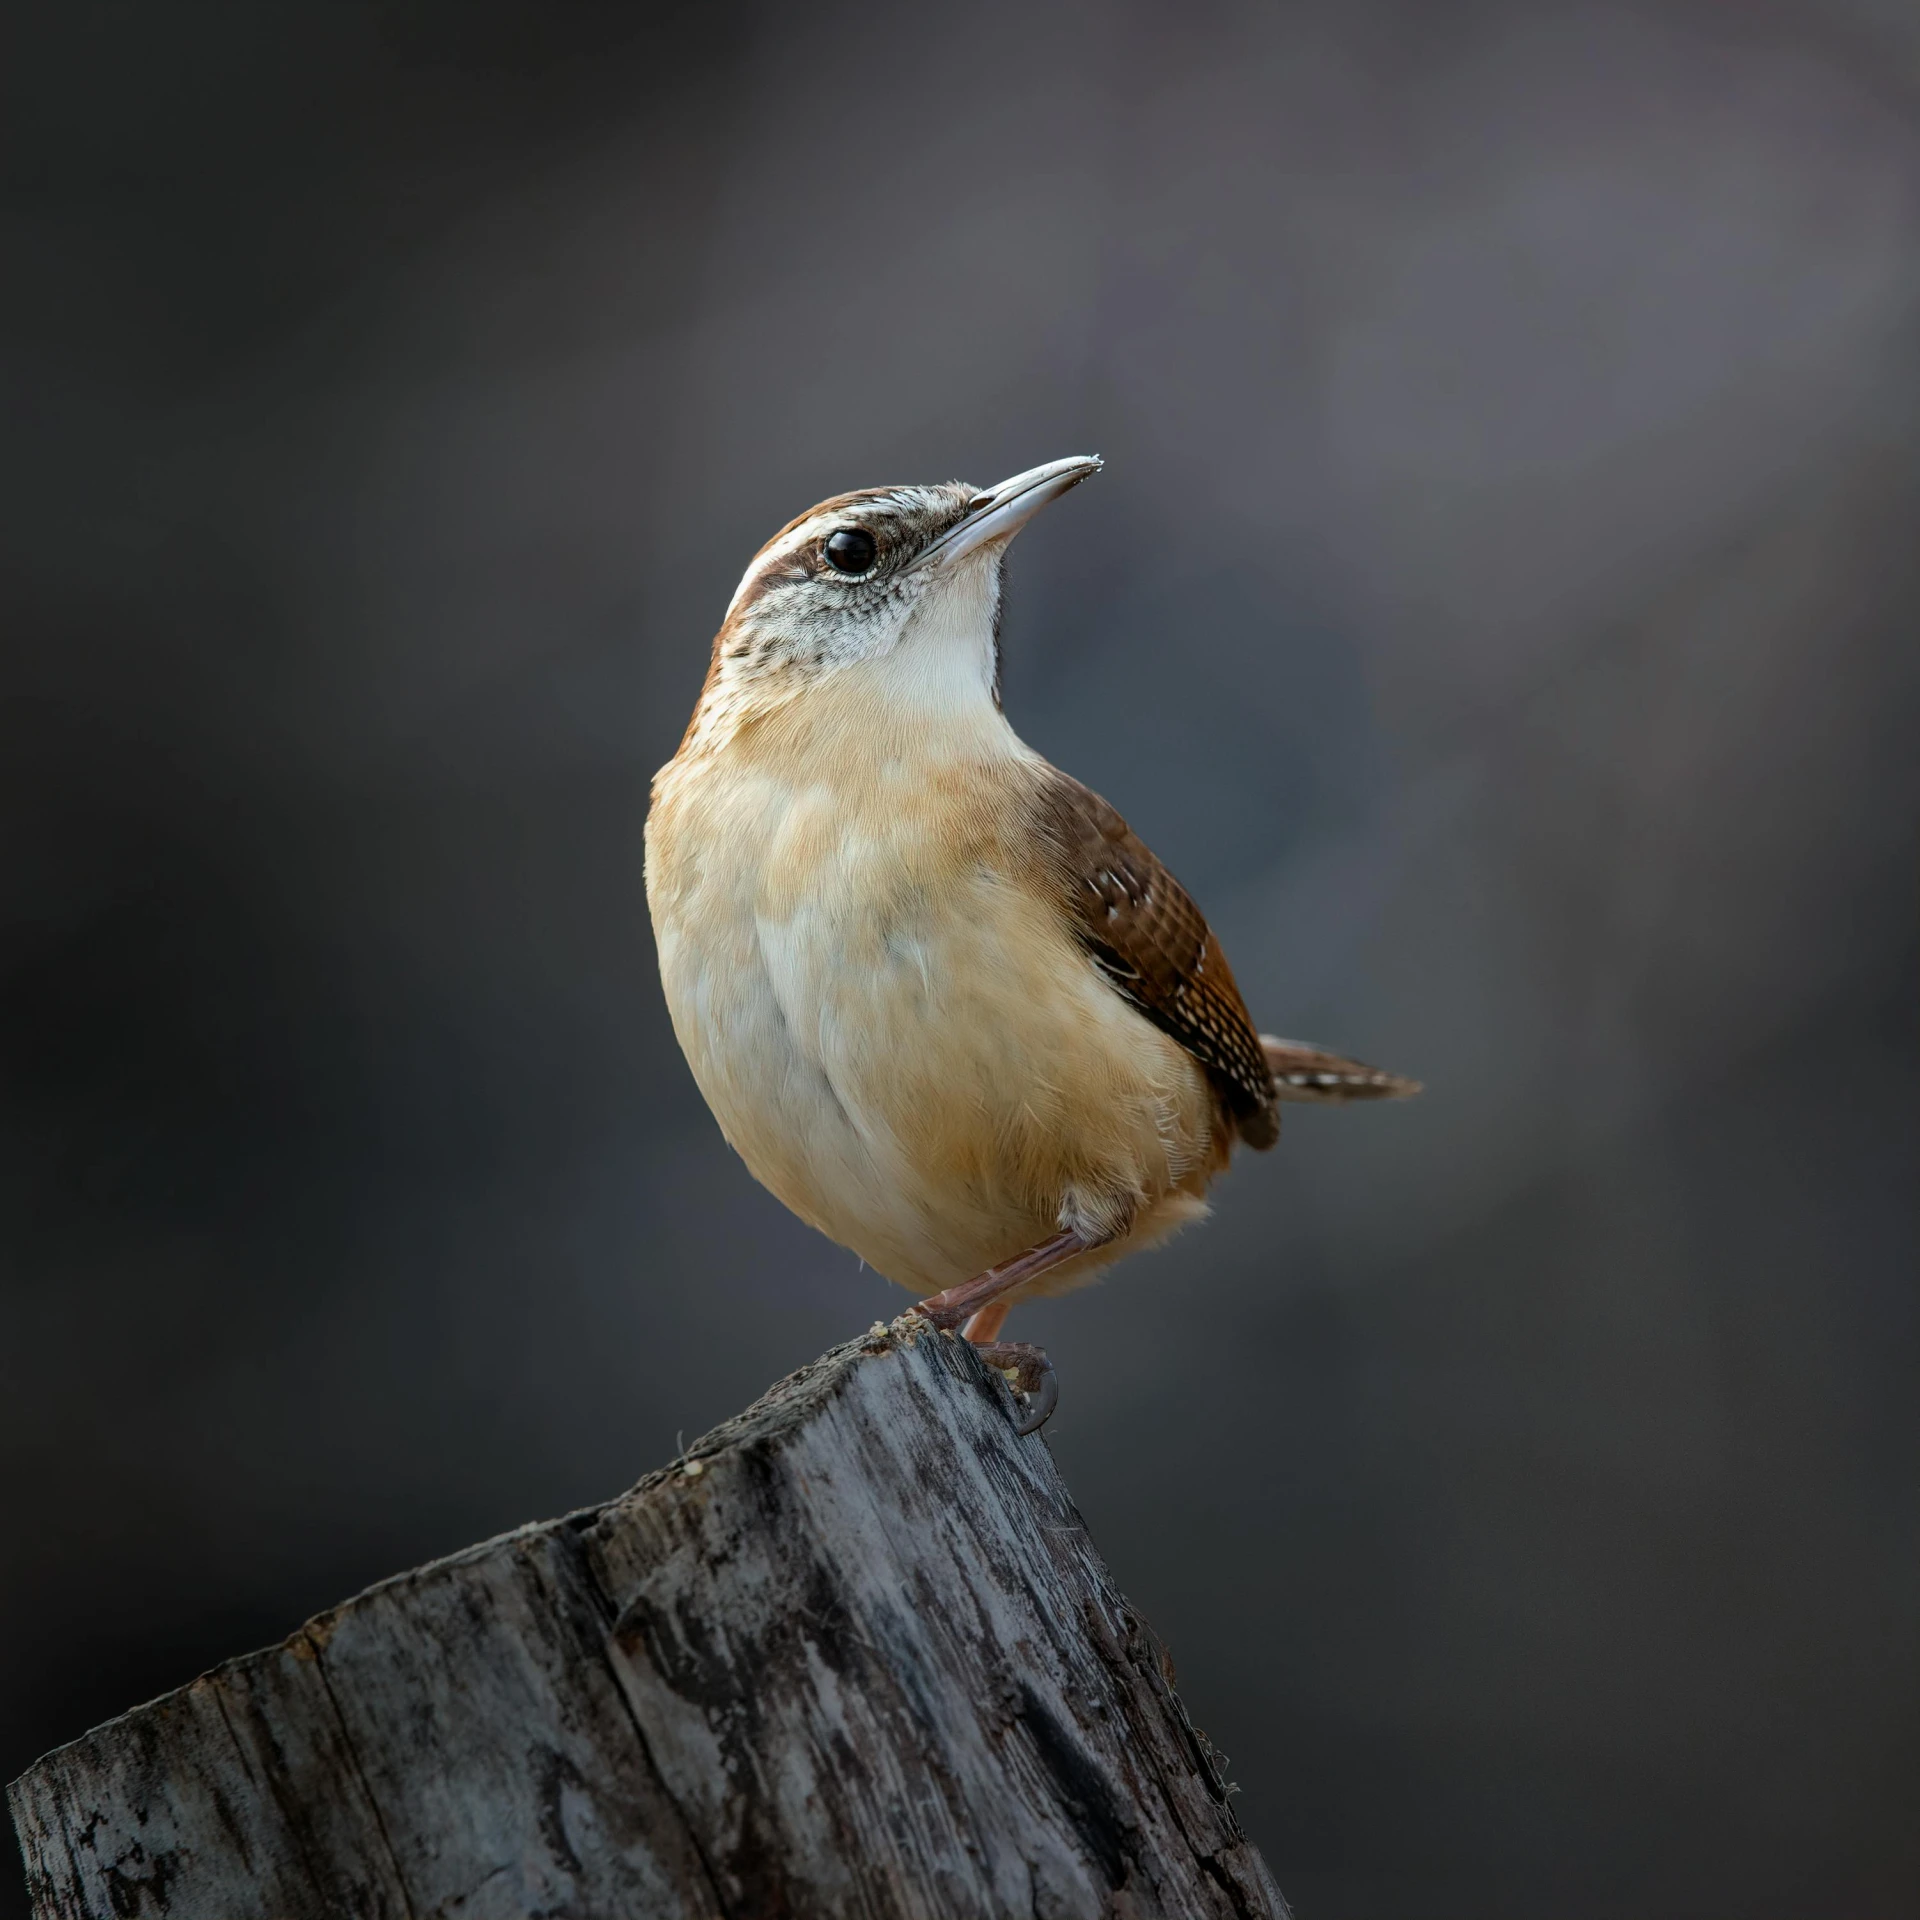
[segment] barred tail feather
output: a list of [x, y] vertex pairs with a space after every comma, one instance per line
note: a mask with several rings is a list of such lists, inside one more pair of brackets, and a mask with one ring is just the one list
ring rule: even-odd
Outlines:
[[1262, 1034], [1261, 1045], [1274, 1078], [1278, 1098], [1283, 1102], [1342, 1103], [1364, 1100], [1408, 1098], [1422, 1091], [1423, 1083], [1373, 1067], [1310, 1044]]

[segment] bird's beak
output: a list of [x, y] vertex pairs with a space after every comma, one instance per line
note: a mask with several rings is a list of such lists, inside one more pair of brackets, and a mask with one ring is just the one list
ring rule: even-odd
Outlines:
[[1045, 506], [1100, 469], [1104, 463], [1096, 456], [1077, 456], [1056, 461], [1022, 472], [975, 496], [966, 517], [919, 556], [912, 566], [946, 565], [990, 543], [1006, 543]]

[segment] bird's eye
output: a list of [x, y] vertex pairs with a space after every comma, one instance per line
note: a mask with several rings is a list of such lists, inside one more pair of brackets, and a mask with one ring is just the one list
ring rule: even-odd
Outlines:
[[834, 532], [825, 542], [824, 553], [830, 564], [839, 572], [849, 575], [865, 574], [874, 565], [877, 549], [873, 536], [861, 527], [844, 527]]

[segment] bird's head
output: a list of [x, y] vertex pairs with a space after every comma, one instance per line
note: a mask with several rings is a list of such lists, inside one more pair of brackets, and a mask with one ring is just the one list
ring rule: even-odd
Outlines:
[[719, 633], [695, 731], [726, 732], [727, 722], [786, 703], [858, 669], [884, 681], [888, 697], [903, 705], [997, 702], [1000, 575], [1006, 546], [1035, 513], [1101, 467], [1097, 457], [1056, 460], [984, 489], [957, 482], [863, 490], [829, 498], [787, 524], [756, 554], [736, 590]]

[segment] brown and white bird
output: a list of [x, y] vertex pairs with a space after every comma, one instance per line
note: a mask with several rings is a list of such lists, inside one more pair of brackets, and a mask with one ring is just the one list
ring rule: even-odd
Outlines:
[[751, 1172], [795, 1213], [913, 1293], [938, 1327], [961, 1326], [1030, 1399], [1024, 1433], [1050, 1414], [1057, 1391], [1045, 1354], [995, 1337], [1015, 1299], [1067, 1290], [1205, 1212], [1204, 1193], [1239, 1141], [1263, 1151], [1279, 1138], [1279, 1102], [1403, 1097], [1418, 1084], [1255, 1029], [1220, 946], [1194, 902], [1110, 805], [1021, 742], [1001, 709], [998, 621], [1006, 546], [1040, 509], [1101, 468], [1082, 457], [1051, 462], [984, 490], [959, 483], [864, 490], [831, 498], [792, 521], [757, 553], [726, 610], [703, 691], [679, 751], [656, 778], [647, 829], [647, 886], [665, 992], [677, 1036], [708, 1104]]

